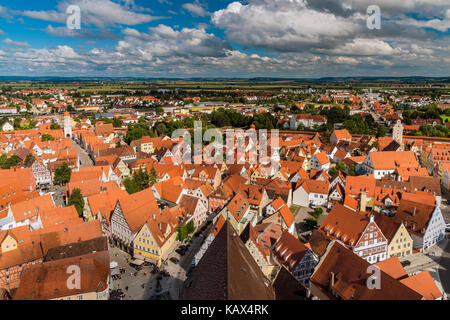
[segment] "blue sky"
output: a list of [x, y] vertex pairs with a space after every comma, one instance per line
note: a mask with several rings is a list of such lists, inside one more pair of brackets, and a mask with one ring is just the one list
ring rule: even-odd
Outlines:
[[[301, 78], [339, 76], [450, 76], [450, 0], [444, 0], [259, 0], [236, 1], [222, 0], [150, 0], [70, 0], [8, 1], [0, 0], [0, 75], [45, 76], [125, 76], [148, 77], [256, 77], [261, 76]], [[79, 6], [81, 13], [81, 30], [71, 30], [66, 26], [67, 15], [66, 10], [69, 5]], [[381, 29], [367, 29], [367, 7], [376, 4], [381, 10]]]

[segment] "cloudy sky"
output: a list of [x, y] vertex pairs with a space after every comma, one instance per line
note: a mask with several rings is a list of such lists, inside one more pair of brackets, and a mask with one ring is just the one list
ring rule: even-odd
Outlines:
[[[288, 77], [299, 78], [345, 76], [450, 76], [450, 0], [248, 0], [244, 1], [208, 0], [46, 0], [33, 1], [15, 0], [0, 0], [0, 75], [39, 76], [125, 76], [148, 77]], [[72, 5], [80, 7], [81, 29], [67, 28], [67, 8]], [[368, 12], [368, 6], [377, 5], [381, 11], [381, 29], [368, 28], [367, 21], [374, 11]]]

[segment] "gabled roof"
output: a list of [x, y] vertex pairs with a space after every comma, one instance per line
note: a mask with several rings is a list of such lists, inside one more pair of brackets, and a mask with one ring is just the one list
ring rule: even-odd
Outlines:
[[352, 136], [347, 129], [344, 129], [340, 130], [336, 130], [333, 132], [336, 137], [338, 140], [347, 139], [351, 139], [352, 137]]
[[[193, 271], [192, 274], [185, 282], [181, 296], [183, 300], [275, 300], [275, 294], [272, 284], [264, 275], [260, 268], [240, 238], [229, 222], [225, 222], [217, 235]], [[219, 252], [223, 254], [216, 254]]]
[[[80, 257], [75, 257], [47, 262], [40, 263], [26, 267], [22, 274], [19, 287], [15, 295], [15, 299], [22, 300], [44, 300], [83, 294], [91, 292], [102, 292], [108, 288], [108, 282], [110, 271], [110, 261], [108, 251], [93, 253], [83, 256], [81, 260]], [[76, 265], [80, 267], [82, 276], [79, 289], [72, 289], [67, 286], [67, 270], [71, 265]]]
[[289, 271], [294, 272], [298, 264], [303, 258], [309, 249], [299, 240], [292, 235], [288, 231], [284, 231], [272, 251], [275, 258], [289, 270]]
[[374, 170], [382, 170], [389, 169], [391, 170], [400, 167], [411, 168], [418, 168], [419, 166], [413, 151], [385, 151], [381, 152], [373, 152], [369, 155], [371, 159]]
[[339, 239], [349, 246], [354, 246], [360, 238], [363, 232], [370, 221], [368, 216], [362, 213], [356, 213], [350, 209], [349, 209], [338, 203], [337, 203], [330, 212], [320, 226], [319, 230], [324, 232], [330, 239]]
[[[407, 277], [408, 275], [397, 256], [393, 256], [393, 257], [375, 264], [377, 266], [384, 272], [393, 278], [398, 280]], [[384, 231], [382, 229], [383, 233], [384, 235]]]
[[350, 196], [346, 196], [345, 198], [344, 205], [356, 211], [358, 210], [358, 201], [354, 198]]
[[302, 182], [300, 186], [302, 188], [309, 194], [311, 193], [326, 194], [328, 195], [329, 189], [329, 182], [316, 180], [309, 180], [311, 179], [303, 181]]
[[13, 214], [14, 218], [16, 222], [22, 221], [27, 219], [31, 219], [44, 211], [55, 207], [52, 197], [49, 193], [48, 195], [38, 197], [12, 205], [10, 208]]
[[413, 290], [421, 295], [427, 300], [433, 300], [441, 298], [443, 295], [437, 286], [435, 282], [431, 276], [428, 270], [422, 272], [404, 279], [400, 280], [400, 282]]
[[[322, 259], [316, 267], [315, 271], [310, 280], [313, 285], [331, 300], [338, 299], [332, 294], [331, 290], [342, 299], [347, 300], [421, 300], [422, 296], [382, 271], [380, 275], [381, 286], [380, 289], [372, 290], [367, 286], [367, 279], [372, 275], [367, 272], [370, 263], [355, 254], [337, 241], [332, 241], [328, 247], [327, 251]], [[334, 277], [334, 284], [331, 282]]]
[[232, 214], [236, 221], [240, 221], [244, 214], [246, 212], [250, 205], [246, 197], [240, 192], [238, 192], [230, 201], [226, 207], [228, 211]]
[[351, 195], [359, 195], [363, 192], [372, 197], [375, 195], [376, 180], [373, 175], [368, 176], [347, 176], [346, 181], [346, 186], [345, 191], [346, 195], [350, 194]]
[[318, 153], [314, 155], [318, 160], [321, 165], [324, 165], [330, 162], [330, 161], [326, 153], [325, 152], [322, 152]]
[[426, 228], [436, 207], [425, 204], [402, 199], [396, 213], [394, 217], [395, 222], [399, 223], [403, 222], [408, 231], [409, 232], [421, 237], [423, 237], [423, 232]]
[[119, 199], [118, 202], [120, 205], [125, 218], [129, 226], [134, 233], [138, 232], [147, 220], [154, 214], [159, 214], [160, 211], [152, 190], [149, 188], [124, 198]]

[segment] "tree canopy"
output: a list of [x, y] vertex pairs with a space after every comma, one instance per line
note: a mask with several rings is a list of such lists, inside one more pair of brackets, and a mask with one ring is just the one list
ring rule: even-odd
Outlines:
[[56, 168], [54, 177], [54, 181], [58, 183], [66, 183], [70, 181], [72, 170], [67, 164], [65, 161], [62, 165]]
[[85, 203], [83, 196], [80, 189], [78, 188], [77, 188], [73, 190], [69, 199], [69, 205], [74, 205], [80, 217], [83, 217], [83, 211]]

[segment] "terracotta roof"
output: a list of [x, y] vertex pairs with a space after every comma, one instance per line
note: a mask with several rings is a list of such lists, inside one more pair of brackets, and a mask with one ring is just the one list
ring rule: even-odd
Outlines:
[[44, 212], [44, 211], [55, 207], [51, 194], [48, 194], [43, 196], [34, 198], [29, 200], [14, 204], [10, 208], [13, 214], [14, 218], [16, 222], [22, 221], [27, 219], [31, 219], [39, 214]]
[[414, 202], [407, 200], [402, 199], [395, 215], [394, 220], [398, 223], [403, 222], [408, 231], [409, 232], [415, 234], [416, 236], [423, 237], [422, 231], [425, 230], [433, 213], [435, 209], [435, 206], [430, 206], [426, 204]]
[[106, 192], [93, 195], [87, 198], [87, 202], [90, 208], [93, 215], [96, 216], [99, 212], [109, 223], [111, 214], [115, 207], [118, 200], [124, 198], [128, 196], [128, 194], [126, 191], [119, 189], [115, 190], [111, 190]]
[[373, 168], [376, 170], [393, 169], [400, 167], [411, 168], [418, 168], [419, 166], [415, 156], [414, 152], [410, 151], [385, 151], [381, 152], [373, 152], [369, 155], [372, 161]]
[[369, 176], [347, 176], [346, 181], [346, 185], [345, 191], [346, 195], [360, 195], [363, 191], [369, 196], [374, 197], [375, 194], [376, 180], [373, 175]]
[[347, 129], [343, 129], [341, 130], [336, 130], [333, 132], [338, 140], [345, 139], [351, 139], [352, 137], [352, 136]]
[[407, 277], [408, 275], [397, 256], [393, 256], [393, 257], [375, 264], [377, 266], [384, 272], [393, 278], [398, 280]]
[[314, 155], [318, 160], [321, 165], [323, 165], [329, 163], [330, 161], [326, 153], [325, 152], [322, 152], [318, 153]]
[[[334, 300], [338, 299], [330, 292], [330, 287], [342, 300], [421, 300], [422, 296], [401, 283], [382, 271], [380, 275], [381, 288], [377, 290], [370, 290], [367, 285], [367, 279], [372, 275], [367, 272], [370, 263], [356, 255], [350, 250], [337, 241], [333, 241], [329, 246], [326, 253], [316, 268], [310, 280], [311, 284], [318, 288], [328, 299]], [[334, 274], [334, 286], [331, 281]]]
[[302, 259], [309, 249], [300, 241], [288, 232], [288, 231], [284, 231], [279, 239], [276, 244], [272, 251], [275, 258], [282, 264], [290, 271], [293, 272], [296, 268], [298, 264]]
[[119, 190], [117, 183], [112, 181], [106, 182], [102, 182], [96, 179], [90, 180], [85, 180], [68, 183], [66, 187], [69, 191], [70, 195], [74, 189], [80, 189], [83, 197], [88, 197], [103, 192]]
[[117, 200], [121, 207], [123, 213], [128, 224], [132, 231], [136, 233], [141, 229], [145, 222], [155, 214], [159, 214], [160, 212], [159, 208], [151, 188], [149, 188], [139, 192]]
[[282, 217], [288, 228], [291, 227], [292, 224], [295, 223], [295, 219], [292, 213], [287, 205], [286, 205], [281, 208], [280, 213]]
[[175, 178], [177, 179], [171, 179], [163, 181], [156, 183], [153, 187], [158, 193], [161, 198], [162, 199], [173, 203], [177, 203], [179, 201], [180, 197], [180, 196], [185, 188], [184, 183], [180, 178]]
[[400, 282], [415, 291], [421, 295], [427, 300], [434, 300], [442, 297], [443, 295], [437, 286], [435, 282], [431, 276], [428, 270], [425, 271], [404, 279], [400, 280]]
[[42, 223], [44, 229], [49, 226], [61, 224], [63, 223], [68, 224], [75, 223], [79, 223], [83, 221], [79, 216], [77, 210], [76, 212], [75, 206], [70, 206], [62, 208], [60, 207], [51, 208], [43, 211], [40, 216]]
[[227, 206], [227, 210], [231, 213], [236, 220], [236, 221], [240, 221], [244, 214], [247, 210], [249, 206], [249, 203], [246, 197], [240, 192], [238, 192], [230, 201]]
[[192, 215], [194, 214], [197, 207], [198, 203], [200, 200], [199, 198], [188, 195], [183, 195], [181, 198], [179, 205], [183, 208], [185, 209], [186, 214], [190, 214]]
[[358, 201], [354, 198], [350, 196], [346, 196], [345, 198], [344, 205], [349, 207], [355, 210], [356, 212], [358, 209]]
[[[74, 296], [90, 292], [101, 292], [107, 290], [110, 272], [110, 260], [108, 251], [103, 251], [82, 256], [41, 263], [29, 266], [24, 269], [21, 278], [20, 284], [14, 298], [18, 300], [38, 300], [55, 299], [68, 296]], [[70, 289], [67, 285], [67, 270], [71, 265], [76, 265], [80, 267], [81, 273], [80, 289]]]
[[275, 210], [276, 211], [278, 211], [282, 206], [286, 205], [285, 201], [280, 197], [276, 198], [274, 201], [273, 200], [271, 204], [272, 206]]
[[316, 180], [306, 180], [301, 183], [300, 187], [302, 187], [308, 194], [310, 193], [327, 194], [328, 196], [329, 188], [329, 182]]
[[356, 244], [369, 222], [369, 217], [362, 213], [356, 213], [350, 209], [349, 209], [338, 203], [337, 203], [326, 217], [322, 223], [319, 230], [324, 232], [330, 238], [336, 238], [342, 240], [346, 245], [353, 246]]

